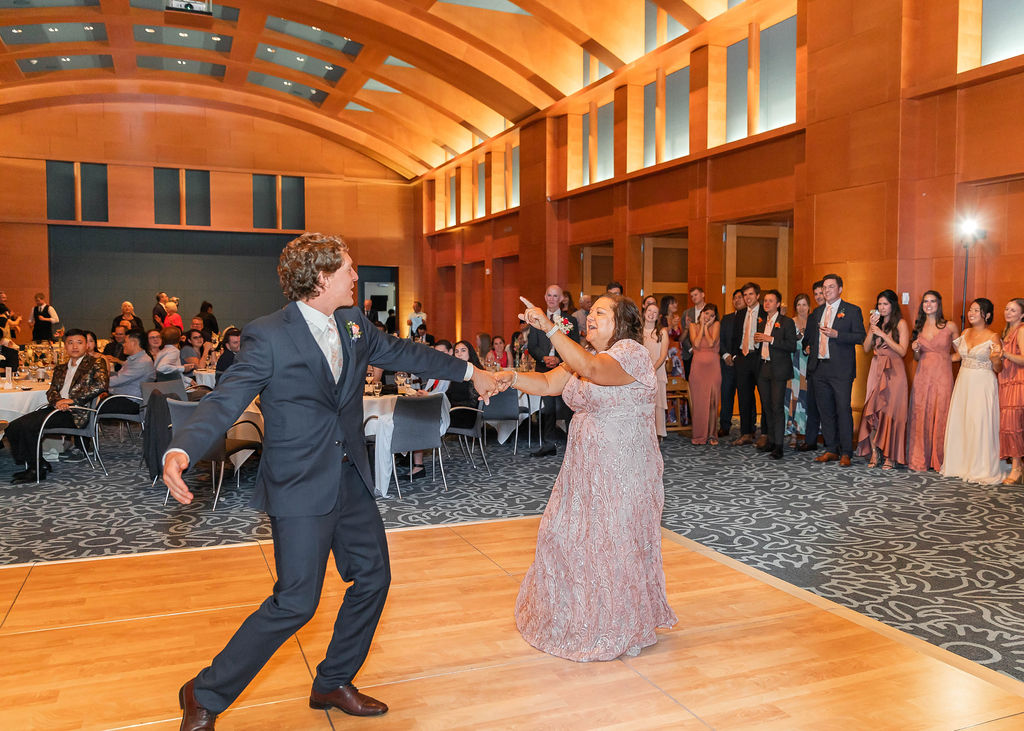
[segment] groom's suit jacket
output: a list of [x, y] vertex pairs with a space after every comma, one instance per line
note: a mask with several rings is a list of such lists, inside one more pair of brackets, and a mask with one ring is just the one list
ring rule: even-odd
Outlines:
[[251, 322], [243, 330], [241, 348], [232, 367], [226, 371], [214, 391], [203, 398], [190, 421], [175, 435], [170, 447], [185, 450], [191, 466], [196, 464], [258, 394], [265, 426], [263, 451], [251, 506], [279, 517], [325, 515], [335, 507], [342, 478], [343, 456], [352, 461], [371, 494], [373, 486], [363, 432], [363, 385], [368, 363], [392, 371], [408, 371], [454, 382], [464, 379], [467, 363], [410, 341], [395, 338], [378, 331], [355, 306], [335, 311], [343, 352], [343, 373], [336, 384], [324, 356], [295, 302], [276, 312]]

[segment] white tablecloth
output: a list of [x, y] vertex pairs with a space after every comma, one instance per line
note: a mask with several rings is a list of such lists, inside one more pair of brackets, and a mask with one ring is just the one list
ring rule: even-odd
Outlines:
[[[25, 381], [18, 381], [13, 381], [14, 390], [6, 390], [0, 389], [0, 420], [11, 421], [25, 414], [47, 405], [46, 392], [49, 387], [49, 382]], [[21, 390], [25, 388], [30, 390]]]
[[[254, 399], [240, 416], [238, 421], [249, 420], [256, 423], [259, 427], [259, 432], [250, 424], [244, 423], [233, 426], [228, 430], [227, 437], [241, 439], [250, 439], [262, 442], [262, 432], [264, 428], [264, 421], [260, 410]], [[235, 470], [239, 469], [242, 464], [253, 454], [255, 450], [242, 450], [229, 457]]]
[[[375, 436], [375, 493], [382, 497], [387, 497], [392, 474], [391, 440], [394, 428], [393, 415], [399, 395], [387, 395], [378, 397], [364, 396], [363, 403], [364, 421], [372, 415], [378, 416], [366, 424], [365, 434]], [[447, 431], [450, 420], [450, 405], [445, 395], [442, 400], [441, 421], [439, 427], [441, 436]], [[418, 398], [414, 396], [405, 396], [401, 398]]]
[[519, 403], [520, 407], [529, 407], [529, 414], [521, 412], [517, 420], [485, 420], [485, 423], [491, 425], [496, 429], [497, 433], [498, 442], [502, 444], [509, 438], [518, 426], [521, 421], [540, 410], [541, 397], [537, 395], [532, 395], [520, 392]]
[[216, 373], [215, 369], [197, 369], [192, 372], [192, 375], [198, 385], [205, 386], [213, 389], [216, 384]]

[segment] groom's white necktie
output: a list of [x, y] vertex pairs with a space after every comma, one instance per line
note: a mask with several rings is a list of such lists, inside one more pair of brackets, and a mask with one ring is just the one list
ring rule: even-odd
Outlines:
[[324, 350], [326, 356], [335, 382], [337, 382], [342, 372], [343, 362], [343, 357], [340, 337], [335, 319], [331, 316], [328, 321], [327, 329], [324, 334], [327, 346]]

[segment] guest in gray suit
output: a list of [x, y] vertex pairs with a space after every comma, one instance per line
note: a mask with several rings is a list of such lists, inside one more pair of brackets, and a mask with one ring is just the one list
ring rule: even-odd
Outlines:
[[[110, 393], [114, 395], [125, 395], [142, 398], [141, 383], [155, 381], [155, 370], [153, 362], [143, 350], [143, 341], [146, 335], [140, 330], [132, 330], [126, 334], [123, 346], [126, 359], [120, 370], [109, 377]], [[138, 404], [127, 404], [119, 407], [120, 413], [138, 413]]]
[[347, 588], [325, 659], [318, 665], [308, 704], [315, 709], [336, 708], [354, 716], [382, 715], [387, 705], [358, 691], [351, 682], [366, 657], [388, 592], [390, 574], [386, 536], [376, 503], [362, 428], [363, 379], [369, 363], [393, 371], [409, 371], [452, 381], [471, 380], [483, 398], [500, 390], [490, 373], [413, 342], [389, 337], [372, 325], [352, 302], [358, 276], [342, 239], [308, 232], [286, 245], [277, 270], [289, 305], [246, 326], [237, 360], [174, 438], [164, 460], [164, 479], [176, 500], [187, 504], [194, 498], [181, 476], [186, 468], [200, 460], [258, 393], [265, 426], [264, 448], [251, 506], [270, 514], [277, 576], [273, 594], [243, 624], [212, 663], [179, 690], [183, 729], [213, 729], [216, 715], [228, 708], [278, 648], [316, 613], [330, 553]]

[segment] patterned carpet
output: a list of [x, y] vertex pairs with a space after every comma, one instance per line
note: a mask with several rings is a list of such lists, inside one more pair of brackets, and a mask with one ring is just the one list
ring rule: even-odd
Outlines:
[[[976, 486], [930, 474], [868, 469], [861, 459], [848, 469], [812, 463], [813, 454], [789, 454], [778, 463], [748, 448], [694, 447], [676, 435], [665, 441], [666, 527], [754, 567], [1020, 680], [1024, 680], [1024, 499], [1020, 487]], [[0, 565], [15, 563], [219, 545], [270, 538], [266, 518], [246, 507], [255, 473], [254, 466], [243, 467], [240, 491], [228, 474], [216, 512], [211, 512], [212, 491], [207, 470], [190, 477], [197, 499], [191, 506], [163, 505], [164, 488], [152, 488], [138, 464], [138, 449], [112, 435], [103, 441], [110, 478], [82, 463], [64, 463], [42, 485], [12, 486], [7, 483], [14, 468], [7, 449], [0, 451]], [[449, 492], [427, 480], [403, 485], [404, 501], [391, 497], [379, 503], [387, 528], [537, 515], [544, 509], [561, 457], [534, 459], [492, 442], [487, 451], [492, 474], [489, 478], [478, 460], [474, 469], [454, 444], [446, 462]]]

